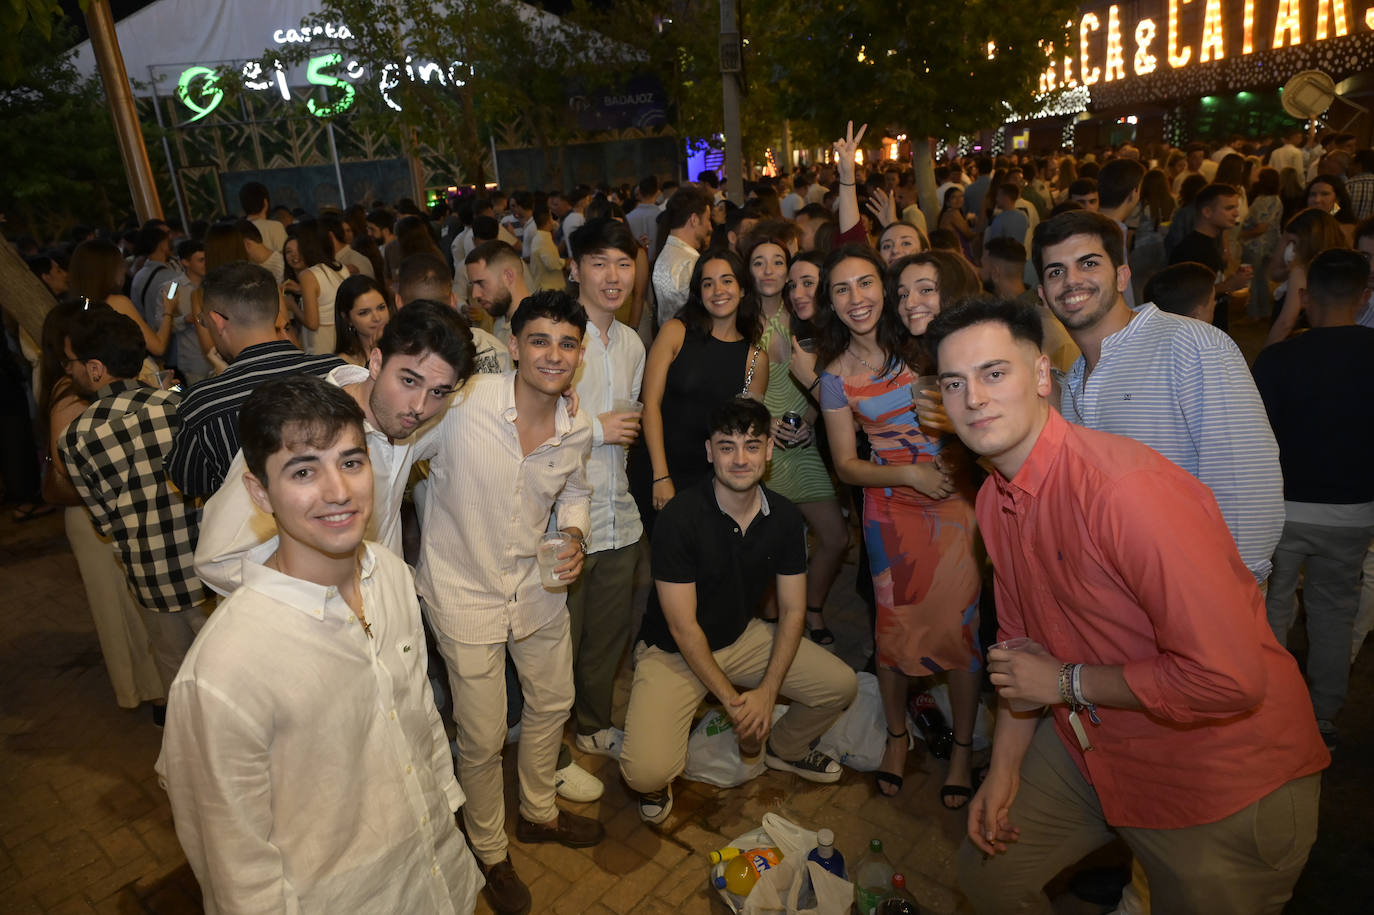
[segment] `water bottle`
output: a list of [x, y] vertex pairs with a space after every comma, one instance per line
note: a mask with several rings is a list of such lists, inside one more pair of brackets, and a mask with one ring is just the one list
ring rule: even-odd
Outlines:
[[952, 752], [953, 744], [953, 733], [934, 699], [928, 692], [923, 691], [911, 698], [908, 704], [908, 711], [913, 719], [917, 729], [932, 756], [942, 760], [949, 760]]
[[753, 848], [730, 859], [725, 865], [723, 873], [715, 878], [715, 884], [718, 889], [725, 889], [739, 897], [747, 897], [762, 873], [776, 866], [782, 860], [782, 854], [777, 848]]
[[875, 838], [871, 840], [868, 852], [860, 858], [855, 870], [855, 901], [860, 915], [875, 915], [879, 903], [888, 896], [894, 869], [884, 854], [881, 840]]
[[876, 910], [876, 915], [920, 915], [920, 910], [914, 898], [905, 890], [905, 876], [899, 873], [892, 876], [892, 886], [887, 896], [878, 906]]
[[808, 856], [808, 860], [814, 861], [829, 872], [843, 879], [847, 879], [844, 856], [834, 848], [834, 832], [826, 827], [817, 831], [817, 845]]

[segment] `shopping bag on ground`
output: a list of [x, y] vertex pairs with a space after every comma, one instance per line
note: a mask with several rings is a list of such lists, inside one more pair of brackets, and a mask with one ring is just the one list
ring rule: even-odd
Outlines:
[[880, 765], [885, 748], [886, 725], [876, 677], [871, 673], [861, 672], [857, 674], [858, 691], [852, 704], [819, 739], [816, 747], [845, 766], [858, 771], [874, 771]]
[[[734, 839], [730, 845], [743, 849], [764, 846], [776, 846], [783, 856], [778, 865], [765, 871], [748, 896], [741, 899], [721, 889], [718, 894], [731, 911], [745, 915], [847, 915], [854, 897], [853, 884], [827, 871], [807, 857], [816, 844], [816, 833], [772, 812], [763, 817], [763, 828], [750, 831]], [[712, 867], [712, 876], [723, 870], [724, 863]]]
[[[685, 778], [727, 788], [743, 784], [762, 774], [765, 769], [762, 753], [752, 764], [745, 764], [741, 758], [736, 733], [729, 715], [722, 709], [716, 708], [706, 715], [689, 735], [686, 764], [683, 774]], [[772, 718], [775, 723], [786, 710], [786, 706], [775, 705]]]
[[[981, 700], [978, 704], [972, 741], [975, 753], [990, 747], [991, 717], [985, 705]], [[934, 685], [927, 691], [935, 701], [946, 721], [952, 726], [953, 718], [948, 684], [942, 682]]]

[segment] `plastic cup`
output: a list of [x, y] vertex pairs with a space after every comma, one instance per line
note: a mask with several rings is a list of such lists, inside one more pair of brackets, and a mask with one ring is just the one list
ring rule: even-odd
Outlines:
[[157, 387], [164, 390], [170, 389], [175, 380], [175, 373], [171, 370], [160, 370], [153, 373]]
[[631, 413], [638, 414], [642, 413], [643, 408], [643, 404], [637, 400], [623, 399], [615, 399], [612, 404], [611, 412], [618, 413]]
[[1015, 651], [1025, 650], [1035, 643], [1033, 639], [1026, 637], [1020, 637], [1003, 641], [994, 644], [989, 647], [992, 649]]
[[568, 582], [557, 577], [554, 570], [561, 562], [557, 557], [572, 541], [571, 535], [561, 531], [545, 533], [538, 546], [536, 555], [540, 573], [541, 584], [547, 589], [554, 590], [567, 587]]
[[811, 338], [804, 338], [797, 341], [798, 347], [803, 351], [809, 354], [815, 354], [817, 350], [817, 345], [815, 340]]

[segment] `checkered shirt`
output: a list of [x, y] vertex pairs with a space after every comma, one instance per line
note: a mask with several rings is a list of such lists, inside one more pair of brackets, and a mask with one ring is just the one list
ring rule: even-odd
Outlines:
[[178, 424], [176, 409], [181, 396], [173, 392], [141, 386], [137, 381], [117, 381], [101, 389], [93, 403], [67, 428], [59, 445], [59, 454], [99, 533], [111, 538], [137, 600], [148, 609], [173, 612], [198, 605], [206, 599], [206, 592], [193, 570], [195, 502], [178, 491], [165, 474], [163, 465]]
[[1374, 215], [1374, 173], [1363, 173], [1348, 179], [1346, 185], [1351, 200], [1352, 210], [1355, 219], [1361, 221]]

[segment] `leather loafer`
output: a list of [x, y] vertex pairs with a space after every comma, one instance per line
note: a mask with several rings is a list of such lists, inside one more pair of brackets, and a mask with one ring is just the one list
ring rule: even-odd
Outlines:
[[516, 873], [509, 857], [491, 866], [480, 865], [486, 881], [482, 892], [496, 915], [525, 915], [530, 911], [532, 904], [532, 897], [527, 887]]
[[594, 846], [601, 842], [605, 835], [604, 826], [597, 820], [560, 810], [556, 821], [552, 824], [541, 824], [532, 822], [521, 816], [518, 821], [516, 832], [517, 840], [526, 843], [555, 842], [571, 848], [580, 848]]

